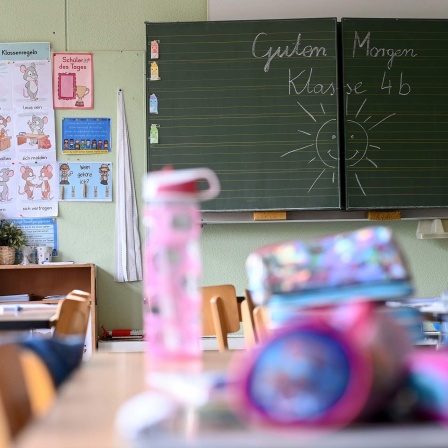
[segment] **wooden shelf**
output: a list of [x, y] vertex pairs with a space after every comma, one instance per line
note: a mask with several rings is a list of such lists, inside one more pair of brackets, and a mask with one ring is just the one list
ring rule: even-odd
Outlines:
[[[65, 295], [75, 289], [81, 290], [90, 293], [91, 297], [91, 314], [92, 350], [96, 349], [97, 333], [96, 310], [96, 273], [94, 264], [68, 264], [66, 265], [0, 265], [0, 295], [23, 294], [28, 294], [32, 295], [32, 302], [37, 303], [57, 303], [59, 300], [43, 300], [45, 296], [54, 295]], [[30, 303], [28, 302], [11, 302], [14, 303]]]

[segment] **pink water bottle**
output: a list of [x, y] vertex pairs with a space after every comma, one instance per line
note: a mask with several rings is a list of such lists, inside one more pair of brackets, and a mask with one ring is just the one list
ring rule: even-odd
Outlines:
[[[220, 189], [219, 182], [214, 172], [207, 168], [176, 170], [169, 169], [149, 173], [144, 180], [143, 195], [145, 201], [144, 222], [146, 229], [144, 256], [144, 322], [146, 345], [150, 368], [156, 369], [177, 363], [181, 365], [191, 361], [201, 361], [201, 343], [200, 339], [202, 330], [201, 311], [201, 296], [199, 286], [201, 267], [199, 240], [201, 229], [201, 220], [199, 202], [216, 197]], [[197, 187], [201, 180], [201, 190]]]

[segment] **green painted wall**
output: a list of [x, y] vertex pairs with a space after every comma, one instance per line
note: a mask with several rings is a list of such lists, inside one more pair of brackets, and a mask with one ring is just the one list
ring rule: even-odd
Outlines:
[[[56, 111], [56, 139], [60, 141], [62, 118], [72, 116], [112, 118], [112, 139], [116, 141], [117, 89], [123, 88], [129, 128], [136, 186], [139, 190], [146, 163], [144, 91], [145, 21], [188, 21], [207, 20], [207, 0], [38, 0], [3, 0], [0, 18], [1, 40], [5, 42], [35, 41], [50, 42], [52, 51], [94, 52], [94, 109], [87, 111]], [[113, 281], [114, 258], [115, 203], [60, 203], [58, 222], [59, 234], [60, 259], [96, 263], [97, 269], [98, 323], [108, 328], [141, 328], [141, 282], [117, 283]], [[368, 222], [329, 222], [325, 223], [276, 223], [206, 225], [203, 230], [202, 248], [204, 267], [203, 284], [234, 283], [239, 293], [243, 292], [246, 285], [244, 262], [249, 252], [265, 244], [293, 239], [316, 237], [366, 226]], [[407, 257], [416, 285], [416, 296], [435, 296], [448, 286], [448, 239], [432, 240], [416, 240], [417, 221], [387, 222], [394, 231]], [[115, 148], [110, 155], [84, 156], [81, 161], [115, 161]], [[58, 160], [78, 161], [79, 156], [61, 155], [58, 147]], [[139, 210], [143, 206], [139, 192]]]

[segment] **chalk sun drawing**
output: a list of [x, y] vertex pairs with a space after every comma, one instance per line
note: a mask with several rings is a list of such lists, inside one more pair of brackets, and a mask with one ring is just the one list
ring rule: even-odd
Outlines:
[[[292, 153], [315, 146], [316, 151], [316, 155], [309, 160], [309, 164], [316, 161], [320, 162], [324, 167], [313, 182], [308, 190], [309, 193], [321, 177], [330, 169], [333, 183], [335, 183], [339, 163], [338, 150], [338, 132], [336, 119], [331, 119], [324, 122], [319, 128], [315, 135], [300, 129], [297, 132], [307, 135], [314, 140], [311, 143], [284, 153], [280, 157], [285, 157]], [[346, 136], [348, 140], [346, 158], [349, 167], [357, 166], [363, 159], [376, 168], [379, 166], [367, 156], [368, 147], [379, 149], [381, 148], [370, 144], [368, 131], [373, 129], [395, 114], [391, 114], [369, 127], [368, 121], [371, 119], [371, 115], [362, 122], [358, 121], [358, 117], [367, 100], [366, 98], [357, 111], [353, 119], [346, 119]], [[303, 111], [317, 124], [317, 119], [301, 104], [297, 102]], [[357, 173], [355, 173], [356, 181], [363, 195], [367, 196], [363, 188]], [[324, 105], [320, 103], [321, 110], [325, 116]]]

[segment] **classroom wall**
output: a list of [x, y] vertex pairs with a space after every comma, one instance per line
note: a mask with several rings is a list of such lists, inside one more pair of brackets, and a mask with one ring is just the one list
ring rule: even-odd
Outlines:
[[[37, 41], [50, 42], [52, 51], [94, 52], [94, 109], [87, 111], [56, 111], [56, 135], [59, 142], [61, 134], [61, 121], [63, 117], [110, 117], [112, 121], [112, 145], [116, 140], [117, 110], [117, 89], [123, 88], [140, 214], [142, 205], [140, 183], [146, 167], [145, 99], [145, 21], [194, 21], [207, 19], [207, 0], [38, 0], [3, 0], [0, 18], [1, 40], [5, 42]], [[96, 263], [97, 270], [98, 323], [108, 328], [141, 328], [141, 282], [117, 283], [113, 281], [114, 259], [115, 203], [68, 203], [60, 203], [58, 220], [60, 260]], [[236, 285], [238, 293], [242, 294], [246, 285], [244, 262], [250, 252], [265, 244], [292, 239], [316, 237], [366, 226], [369, 222], [323, 222], [319, 223], [273, 223], [207, 225], [203, 228], [202, 249], [204, 267], [203, 284], [232, 283]], [[416, 296], [435, 296], [447, 287], [448, 259], [448, 239], [432, 240], [416, 240], [417, 221], [385, 222], [393, 229], [407, 257], [416, 285]], [[108, 155], [86, 156], [62, 155], [58, 146], [58, 161], [103, 161], [115, 163], [116, 148]], [[345, 16], [350, 14], [342, 9], [354, 4], [353, 0], [339, 0], [338, 5]], [[318, 16], [328, 16], [326, 6], [331, 5], [335, 0], [321, 1], [322, 11]], [[372, 15], [371, 1], [356, 0], [356, 5], [364, 4], [366, 10]], [[305, 8], [320, 3], [296, 0]], [[231, 0], [220, 0], [224, 4], [231, 4]]]
[[448, 18], [448, 6], [446, 0], [377, 0], [373, 1], [365, 0], [284, 0], [267, 1], [253, 0], [208, 0], [208, 20], [230, 20], [284, 18], [293, 18], [334, 17], [340, 19], [344, 17], [389, 18]]

